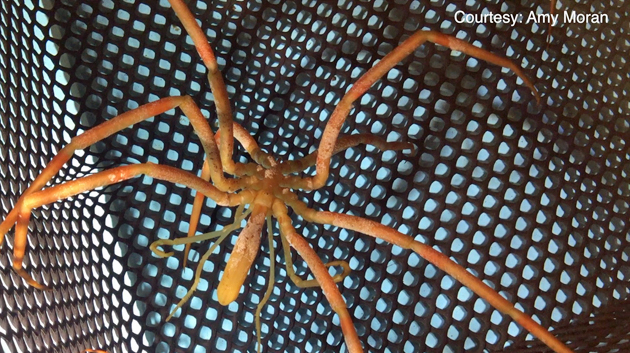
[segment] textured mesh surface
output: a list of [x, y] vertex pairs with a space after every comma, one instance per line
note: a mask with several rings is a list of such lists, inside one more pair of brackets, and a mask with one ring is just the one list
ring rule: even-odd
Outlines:
[[[308, 1], [190, 2], [217, 52], [236, 116], [265, 150], [289, 158], [298, 158], [315, 149], [331, 111], [352, 82], [412, 32], [423, 27], [451, 34], [514, 60], [534, 80], [545, 101], [540, 108], [512, 72], [427, 43], [370, 89], [353, 111], [343, 133], [374, 133], [392, 140], [412, 141], [421, 148], [415, 155], [378, 151], [371, 147], [356, 147], [334, 158], [328, 187], [301, 195], [313, 208], [361, 215], [413, 235], [452, 257], [545, 326], [556, 328], [561, 339], [580, 351], [622, 352], [629, 349], [627, 302], [630, 291], [629, 177], [630, 155], [629, 5], [621, 1], [559, 3], [563, 10], [609, 14], [610, 23], [601, 25], [561, 24], [555, 28], [553, 44], [545, 51], [547, 25], [459, 24], [452, 20], [455, 12], [547, 13], [549, 3], [501, 1], [450, 4], [440, 1]], [[265, 292], [269, 263], [266, 246], [237, 301], [224, 308], [217, 303], [215, 287], [232, 246], [225, 246], [205, 265], [202, 286], [169, 324], [163, 320], [192, 283], [192, 270], [181, 271], [181, 249], [170, 259], [158, 259], [147, 247], [154, 239], [185, 236], [194, 196], [185, 188], [143, 177], [38, 209], [31, 220], [26, 266], [37, 279], [54, 287], [53, 293], [28, 288], [9, 266], [14, 233], [10, 232], [0, 258], [0, 352], [77, 352], [93, 346], [115, 352], [253, 352], [255, 345], [254, 310]], [[4, 0], [0, 2], [0, 177], [2, 218], [55, 153], [81, 131], [145, 103], [169, 95], [190, 94], [214, 123], [216, 116], [203, 65], [166, 1], [39, 1]], [[307, 223], [295, 217], [295, 224], [324, 260], [346, 259], [355, 271], [339, 285], [367, 352], [468, 352], [500, 351], [506, 344], [537, 352], [543, 349], [526, 332], [448, 276], [410, 252], [350, 231]], [[149, 161], [198, 172], [203, 156], [199, 141], [180, 111], [170, 111], [115, 135], [76, 155], [52, 183], [59, 184], [116, 165]], [[262, 315], [264, 343], [268, 352], [339, 352], [343, 343], [338, 323], [320, 289], [297, 289], [278, 265], [276, 287]], [[230, 223], [234, 211], [206, 201], [199, 230], [205, 232]], [[305, 265], [294, 255], [299, 275], [308, 275]], [[209, 245], [204, 243], [193, 247], [202, 253]], [[281, 252], [276, 252], [276, 263], [285, 262]]]

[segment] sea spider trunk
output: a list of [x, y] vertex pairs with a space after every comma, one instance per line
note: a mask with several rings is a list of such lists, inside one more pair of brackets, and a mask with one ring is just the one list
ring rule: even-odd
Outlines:
[[243, 230], [240, 234], [228, 261], [222, 278], [219, 284], [217, 291], [218, 300], [221, 305], [227, 305], [236, 299], [245, 280], [252, 264], [255, 259], [260, 247], [261, 235], [262, 229], [266, 218], [267, 208], [260, 205], [255, 205], [252, 214]]

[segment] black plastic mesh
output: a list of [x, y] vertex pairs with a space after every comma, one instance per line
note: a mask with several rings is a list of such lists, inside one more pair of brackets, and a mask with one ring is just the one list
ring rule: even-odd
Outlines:
[[[545, 50], [547, 25], [459, 24], [453, 20], [455, 12], [548, 13], [549, 3], [500, 1], [447, 4], [442, 1], [308, 1], [189, 2], [216, 50], [236, 116], [266, 151], [296, 159], [315, 149], [331, 111], [352, 82], [416, 29], [425, 28], [451, 34], [514, 60], [533, 79], [545, 100], [541, 108], [512, 72], [432, 44], [423, 45], [374, 86], [356, 105], [343, 133], [374, 133], [390, 140], [413, 141], [420, 149], [414, 156], [357, 146], [334, 158], [327, 188], [300, 195], [314, 208], [364, 216], [413, 235], [455, 259], [545, 326], [558, 329], [559, 337], [578, 351], [623, 352], [629, 349], [628, 299], [630, 291], [630, 237], [628, 219], [630, 203], [630, 154], [629, 5], [621, 1], [558, 3], [562, 10], [608, 14], [611, 22], [601, 25], [561, 24], [554, 28], [554, 42]], [[223, 246], [204, 267], [203, 282], [193, 298], [169, 324], [163, 320], [192, 283], [192, 270], [181, 271], [181, 248], [169, 260], [157, 258], [147, 247], [154, 239], [186, 236], [193, 197], [189, 189], [143, 177], [35, 210], [31, 223], [26, 266], [37, 279], [55, 287], [49, 294], [26, 286], [10, 267], [12, 231], [0, 257], [0, 352], [79, 352], [87, 347], [119, 352], [254, 352], [255, 346], [254, 310], [265, 292], [269, 263], [267, 246], [249, 276], [244, 294], [226, 308], [218, 304], [214, 288], [232, 246]], [[192, 95], [214, 126], [216, 116], [202, 63], [166, 1], [0, 1], [0, 186], [3, 217], [55, 152], [81, 131], [147, 102], [171, 95]], [[477, 352], [502, 350], [505, 345], [525, 347], [530, 335], [455, 281], [410, 252], [367, 237], [333, 227], [313, 225], [295, 217], [295, 224], [324, 260], [348, 260], [354, 272], [340, 286], [367, 352]], [[171, 111], [126, 130], [78, 154], [53, 182], [59, 183], [122, 164], [152, 161], [192, 171], [200, 171], [203, 154], [197, 137], [179, 111]], [[320, 289], [297, 289], [279, 264], [273, 296], [261, 315], [266, 352], [339, 352], [343, 342], [338, 323]], [[206, 201], [199, 231], [209, 231], [232, 222], [233, 210]], [[305, 265], [294, 255], [299, 275], [308, 275]], [[285, 259], [278, 247], [274, 261], [281, 265]], [[536, 341], [526, 352], [544, 350]], [[201, 243], [194, 248], [202, 253], [209, 245]]]

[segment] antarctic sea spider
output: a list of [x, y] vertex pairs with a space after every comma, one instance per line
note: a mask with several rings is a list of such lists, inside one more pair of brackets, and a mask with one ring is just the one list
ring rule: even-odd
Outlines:
[[[287, 263], [287, 271], [295, 284], [302, 287], [319, 286], [338, 317], [348, 351], [352, 353], [362, 352], [363, 348], [349, 312], [336, 283], [344, 278], [350, 270], [344, 261], [335, 261], [325, 264], [293, 226], [289, 214], [289, 208], [306, 221], [336, 226], [377, 238], [406, 249], [410, 249], [466, 286], [497, 309], [514, 320], [557, 352], [572, 351], [544, 328], [483, 282], [445, 255], [407, 235], [372, 220], [350, 215], [311, 209], [297, 197], [295, 190], [311, 191], [323, 187], [328, 177], [332, 154], [360, 144], [370, 144], [382, 150], [407, 150], [415, 147], [406, 142], [390, 142], [370, 134], [340, 136], [341, 129], [356, 100], [393, 67], [426, 41], [439, 44], [514, 71], [540, 100], [536, 89], [520, 69], [510, 61], [448, 35], [429, 31], [418, 31], [393, 50], [356, 81], [337, 105], [324, 130], [317, 151], [299, 160], [281, 161], [260, 149], [256, 142], [242, 126], [234, 122], [226, 89], [213, 52], [204, 33], [182, 0], [169, 0], [200, 55], [208, 71], [208, 80], [213, 93], [220, 127], [216, 135], [190, 96], [163, 98], [126, 112], [78, 135], [54, 157], [19, 199], [0, 227], [0, 245], [9, 230], [15, 225], [13, 269], [31, 285], [44, 291], [53, 289], [34, 281], [22, 265], [27, 243], [27, 230], [32, 209], [94, 189], [120, 182], [143, 174], [153, 178], [183, 185], [197, 191], [193, 207], [188, 237], [153, 242], [151, 249], [161, 257], [174, 255], [161, 249], [166, 246], [185, 244], [184, 268], [191, 242], [216, 239], [208, 251], [202, 255], [196, 270], [194, 283], [168, 319], [188, 300], [198, 285], [204, 263], [220, 243], [246, 219], [246, 223], [237, 240], [217, 290], [219, 303], [226, 305], [235, 300], [261, 247], [261, 233], [266, 225], [271, 236], [273, 218], [277, 221], [286, 259], [291, 259], [290, 248], [297, 250], [314, 276], [314, 280], [306, 281], [295, 275], [292, 264]], [[205, 153], [205, 161], [200, 177], [170, 166], [148, 163], [120, 166], [48, 188], [44, 187], [75, 153], [129, 126], [178, 107], [189, 120], [200, 140]], [[221, 230], [194, 236], [205, 196], [222, 206], [236, 207], [234, 223]], [[249, 154], [254, 162], [238, 163], [232, 159], [235, 138]], [[258, 308], [258, 312], [270, 296], [274, 280], [272, 276], [267, 291]], [[328, 266], [342, 266], [343, 273], [334, 277], [329, 274]], [[295, 175], [315, 165], [316, 175], [305, 176]], [[260, 351], [260, 321], [256, 321]], [[273, 260], [273, 239], [269, 236], [270, 249]], [[90, 348], [87, 352], [104, 352]]]

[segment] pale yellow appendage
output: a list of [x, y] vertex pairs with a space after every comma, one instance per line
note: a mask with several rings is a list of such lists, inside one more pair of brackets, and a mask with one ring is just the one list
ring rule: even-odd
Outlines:
[[197, 267], [193, 284], [185, 296], [179, 302], [166, 319], [166, 323], [170, 320], [177, 310], [183, 306], [190, 298], [197, 288], [200, 281], [202, 269], [205, 263], [213, 252], [228, 235], [233, 231], [241, 227], [241, 222], [251, 213], [251, 209], [244, 210], [245, 205], [241, 205], [237, 208], [234, 222], [220, 230], [191, 237], [186, 237], [174, 239], [161, 239], [154, 242], [150, 245], [151, 250], [158, 256], [163, 258], [173, 256], [174, 252], [164, 252], [156, 247], [166, 245], [179, 245], [219, 238], [201, 258]]
[[268, 232], [268, 236], [270, 256], [270, 268], [268, 284], [266, 292], [264, 296], [261, 301], [257, 307], [255, 318], [255, 321], [257, 333], [258, 353], [262, 353], [261, 334], [262, 336], [261, 329], [260, 317], [262, 309], [269, 299], [273, 290], [275, 283], [275, 257], [273, 239], [273, 230], [270, 215], [266, 219]]
[[[316, 279], [304, 280], [297, 276], [294, 270], [290, 250], [290, 246], [285, 236], [281, 233], [280, 233], [283, 246], [283, 250], [285, 255], [286, 269], [289, 276], [296, 286], [303, 288], [319, 287], [320, 285]], [[336, 274], [333, 278], [334, 282], [338, 283], [344, 280], [351, 272], [350, 266], [346, 261], [340, 260], [336, 260], [325, 264], [324, 265], [328, 268], [332, 266], [339, 266], [343, 268], [342, 274]]]

